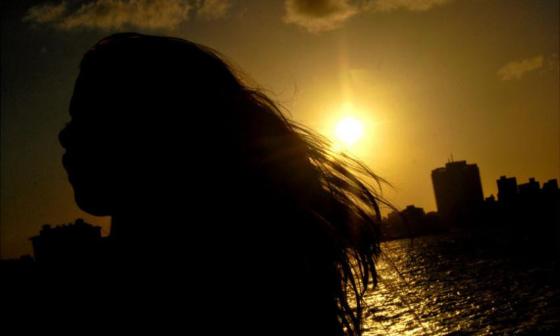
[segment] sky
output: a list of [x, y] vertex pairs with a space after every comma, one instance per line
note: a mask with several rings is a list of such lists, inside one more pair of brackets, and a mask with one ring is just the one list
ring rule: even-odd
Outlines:
[[[69, 119], [68, 106], [81, 57], [98, 40], [112, 33], [128, 31], [181, 37], [214, 48], [249, 80], [283, 106], [291, 118], [336, 141], [341, 120], [356, 120], [363, 136], [346, 149], [393, 185], [383, 189], [385, 196], [398, 207], [414, 204], [428, 211], [437, 210], [429, 173], [450, 160], [465, 160], [479, 165], [485, 197], [497, 193], [496, 179], [503, 175], [514, 176], [522, 183], [533, 177], [542, 182], [560, 176], [559, 0], [253, 0], [136, 0], [43, 1], [3, 0], [0, 5], [1, 18], [0, 251], [3, 258], [32, 253], [29, 237], [37, 234], [43, 224], [60, 225], [80, 217], [109, 231], [109, 218], [89, 216], [75, 205], [72, 191], [61, 163], [62, 150], [56, 135]], [[196, 125], [208, 128], [208, 136], [212, 135], [212, 125]]]

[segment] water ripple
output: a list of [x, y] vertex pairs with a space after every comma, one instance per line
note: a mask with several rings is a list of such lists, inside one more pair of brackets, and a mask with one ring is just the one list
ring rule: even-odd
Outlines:
[[553, 335], [560, 330], [560, 290], [555, 278], [556, 262], [534, 262], [530, 260], [521, 261], [479, 249], [467, 249], [449, 237], [441, 236], [409, 240], [391, 241], [383, 244], [383, 255], [379, 263], [379, 285], [364, 298], [369, 307], [365, 311], [364, 335], [542, 335]]

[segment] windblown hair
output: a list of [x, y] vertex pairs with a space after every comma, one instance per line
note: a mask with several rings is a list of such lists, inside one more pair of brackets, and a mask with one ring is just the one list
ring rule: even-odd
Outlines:
[[393, 206], [381, 196], [381, 187], [386, 181], [374, 173], [360, 161], [344, 153], [333, 151], [332, 142], [306, 127], [286, 118], [277, 104], [260, 91], [247, 89], [247, 93], [263, 113], [273, 114], [281, 120], [288, 134], [305, 144], [306, 149], [305, 154], [316, 174], [322, 195], [314, 195], [315, 200], [305, 204], [305, 210], [313, 217], [330, 240], [332, 263], [336, 266], [335, 295], [340, 335], [360, 335], [362, 326], [363, 298], [366, 291], [377, 284], [376, 260], [380, 253], [380, 233], [379, 226], [381, 222], [380, 205]]
[[[380, 253], [380, 204], [390, 205], [380, 196], [381, 185], [386, 182], [359, 161], [345, 154], [333, 151], [328, 139], [286, 117], [284, 110], [260, 89], [250, 85], [238, 71], [233, 70], [216, 51], [201, 45], [176, 38], [151, 36], [132, 33], [109, 35], [89, 51], [82, 62], [82, 71], [97, 66], [103, 62], [105, 46], [136, 45], [131, 55], [165, 47], [176, 60], [160, 59], [161, 67], [165, 68], [167, 62], [180, 65], [182, 56], [188, 53], [192, 64], [185, 64], [185, 69], [174, 69], [178, 77], [186, 76], [193, 85], [185, 82], [182, 88], [161, 88], [167, 92], [190, 91], [193, 97], [202, 96], [209, 112], [220, 111], [221, 130], [229, 133], [228, 137], [238, 139], [230, 146], [237, 146], [236, 152], [246, 156], [245, 166], [250, 166], [257, 176], [277, 194], [279, 193], [292, 200], [300, 215], [299, 222], [307, 226], [304, 230], [317, 241], [315, 255], [308, 258], [313, 265], [315, 259], [322, 259], [318, 267], [326, 266], [332, 268], [332, 279], [327, 279], [331, 285], [330, 298], [337, 316], [336, 326], [337, 334], [357, 335], [361, 333], [363, 298], [365, 292], [377, 283], [376, 260]], [[192, 68], [207, 69], [201, 76]], [[129, 62], [133, 57], [123, 57], [122, 62]]]

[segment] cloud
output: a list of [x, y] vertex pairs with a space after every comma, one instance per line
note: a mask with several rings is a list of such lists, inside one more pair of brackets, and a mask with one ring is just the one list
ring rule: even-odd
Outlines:
[[435, 7], [444, 5], [455, 0], [285, 0], [285, 12], [284, 21], [287, 23], [298, 25], [303, 27], [309, 31], [315, 33], [332, 30], [340, 27], [349, 19], [357, 14], [369, 12], [390, 12], [398, 10], [404, 10], [420, 12], [429, 10]]
[[49, 4], [39, 5], [32, 7], [28, 10], [26, 15], [23, 19], [24, 22], [49, 23], [57, 20], [63, 16], [66, 11], [67, 7], [65, 2], [61, 2], [60, 4]]
[[538, 69], [543, 67], [544, 63], [544, 57], [541, 55], [539, 55], [534, 57], [525, 59], [518, 61], [513, 61], [506, 64], [499, 69], [497, 73], [501, 80], [517, 80], [523, 77], [527, 73]]
[[188, 20], [191, 6], [187, 0], [94, 0], [73, 8], [69, 9], [65, 1], [57, 5], [52, 4], [30, 7], [23, 21], [46, 24], [52, 24], [61, 29], [68, 30], [79, 28], [102, 29], [106, 30], [123, 28], [170, 29], [176, 28], [179, 24]]
[[554, 72], [560, 72], [560, 59], [557, 53], [553, 53], [546, 61], [546, 65], [545, 63], [544, 68], [545, 71]]
[[351, 17], [358, 13], [359, 8], [351, 3], [347, 0], [285, 0], [285, 15], [283, 19], [287, 23], [295, 24], [303, 27], [311, 32], [321, 32], [335, 29]]
[[397, 10], [422, 11], [426, 11], [431, 9], [434, 7], [444, 5], [454, 0], [373, 0], [366, 5], [367, 10], [380, 11], [387, 12]]
[[208, 20], [219, 19], [225, 17], [227, 13], [231, 6], [230, 0], [203, 0], [199, 6], [197, 12], [197, 16]]
[[188, 14], [191, 7], [188, 3], [180, 0], [144, 0], [130, 1], [108, 0], [97, 0], [97, 1], [81, 6], [78, 10], [65, 18], [60, 24], [63, 29], [70, 29], [79, 27], [109, 29], [118, 29], [127, 26], [138, 28], [147, 28], [151, 29], [166, 28], [174, 28], [182, 22], [188, 20]]

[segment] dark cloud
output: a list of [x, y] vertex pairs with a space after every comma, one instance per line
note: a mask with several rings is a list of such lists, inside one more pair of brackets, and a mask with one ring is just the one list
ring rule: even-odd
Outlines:
[[419, 11], [426, 11], [438, 6], [446, 4], [454, 0], [347, 0], [285, 0], [285, 11], [284, 22], [298, 25], [312, 32], [321, 32], [335, 29], [339, 27], [352, 17], [358, 14], [366, 12], [389, 12], [398, 10]]
[[347, 20], [359, 12], [359, 8], [347, 0], [285, 0], [285, 8], [286, 12], [284, 18], [285, 22], [301, 26], [311, 32], [318, 32], [331, 30], [338, 27]]
[[218, 19], [222, 18], [226, 16], [231, 6], [231, 0], [206, 0], [200, 2], [197, 12], [197, 16], [209, 20]]
[[27, 22], [41, 24], [50, 24], [62, 30], [70, 30], [78, 28], [98, 29], [105, 30], [126, 28], [155, 29], [174, 29], [180, 24], [189, 20], [191, 12], [205, 19], [216, 19], [224, 17], [229, 9], [231, 4], [229, 0], [113, 0], [93, 0], [78, 5], [70, 6], [67, 2], [51, 3], [31, 7], [27, 12], [23, 20]]
[[28, 10], [26, 15], [23, 20], [24, 22], [47, 23], [53, 22], [59, 20], [65, 13], [67, 9], [65, 2], [57, 4], [47, 4], [39, 5], [32, 7]]
[[434, 7], [444, 5], [454, 0], [373, 0], [368, 2], [367, 6], [367, 10], [381, 11], [407, 10], [412, 11], [425, 11], [433, 8]]

